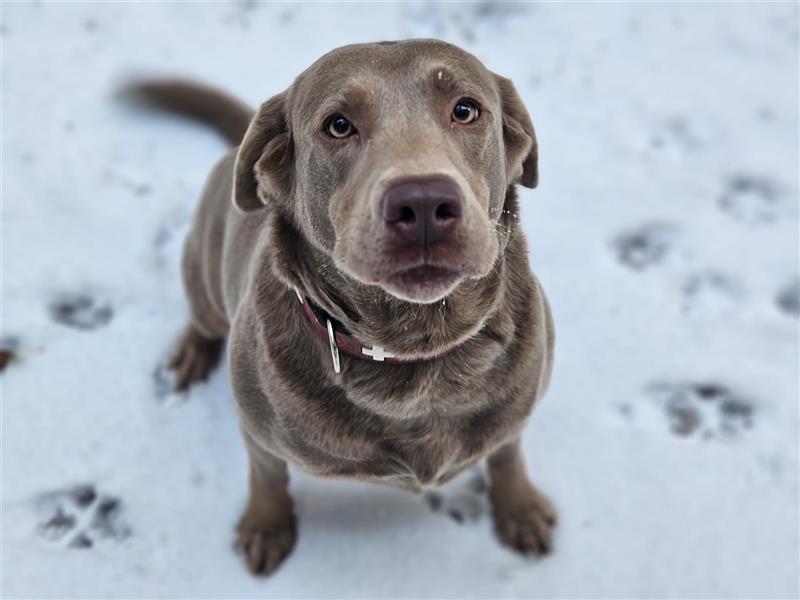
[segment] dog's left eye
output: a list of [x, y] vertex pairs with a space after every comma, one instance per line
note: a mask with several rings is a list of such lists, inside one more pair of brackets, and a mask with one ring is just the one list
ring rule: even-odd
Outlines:
[[452, 111], [452, 120], [461, 124], [468, 124], [477, 120], [480, 114], [480, 111], [475, 103], [466, 99], [462, 99], [457, 102]]
[[342, 139], [354, 134], [356, 131], [348, 119], [341, 115], [335, 115], [326, 122], [325, 131], [332, 137], [338, 139]]

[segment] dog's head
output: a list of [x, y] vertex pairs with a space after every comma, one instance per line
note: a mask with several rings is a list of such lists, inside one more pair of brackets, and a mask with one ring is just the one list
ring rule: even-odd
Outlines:
[[249, 127], [237, 156], [234, 180], [234, 201], [241, 210], [258, 210], [268, 204], [287, 214], [312, 244], [332, 257], [339, 270], [363, 283], [377, 285], [398, 298], [423, 304], [442, 299], [466, 278], [481, 278], [491, 271], [500, 250], [499, 222], [508, 188], [516, 182], [531, 188], [537, 184], [537, 146], [532, 122], [511, 81], [491, 73], [475, 57], [454, 46], [439, 41], [421, 40], [346, 46], [324, 56], [297, 78], [289, 89], [264, 103]]

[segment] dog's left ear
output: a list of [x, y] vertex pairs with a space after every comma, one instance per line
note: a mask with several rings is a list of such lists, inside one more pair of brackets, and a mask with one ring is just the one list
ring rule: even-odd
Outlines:
[[233, 193], [233, 202], [241, 211], [250, 211], [262, 208], [269, 202], [286, 202], [291, 191], [292, 182], [291, 177], [293, 156], [292, 143], [286, 111], [285, 92], [275, 96], [263, 103], [247, 129], [237, 155], [234, 168]]
[[499, 75], [495, 75], [502, 106], [503, 135], [506, 154], [507, 174], [510, 182], [518, 182], [522, 185], [529, 188], [535, 188], [538, 182], [538, 147], [534, 127], [528, 112], [512, 81]]

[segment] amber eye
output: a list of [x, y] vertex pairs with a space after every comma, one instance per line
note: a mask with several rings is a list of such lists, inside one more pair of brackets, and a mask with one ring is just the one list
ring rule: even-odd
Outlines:
[[341, 115], [335, 115], [327, 121], [326, 128], [326, 132], [332, 137], [338, 139], [342, 139], [354, 134], [355, 133], [355, 129], [347, 118]]
[[453, 121], [462, 124], [468, 124], [477, 120], [480, 114], [480, 111], [475, 103], [466, 99], [462, 99], [457, 102], [453, 109], [452, 114]]

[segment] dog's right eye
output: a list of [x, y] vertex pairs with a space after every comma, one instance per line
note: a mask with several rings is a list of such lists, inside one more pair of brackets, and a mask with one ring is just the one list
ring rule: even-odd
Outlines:
[[335, 115], [328, 120], [325, 128], [327, 133], [332, 137], [338, 139], [342, 139], [353, 135], [356, 131], [348, 119], [341, 115]]

